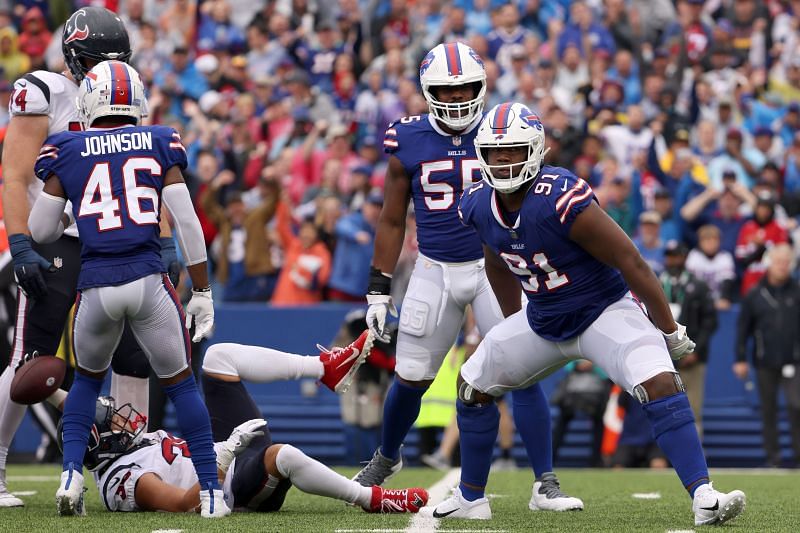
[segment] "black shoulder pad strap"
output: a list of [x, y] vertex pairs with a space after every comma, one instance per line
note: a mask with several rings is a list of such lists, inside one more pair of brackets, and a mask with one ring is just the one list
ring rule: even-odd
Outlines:
[[23, 75], [23, 79], [24, 79], [37, 86], [42, 92], [49, 105], [50, 103], [50, 90], [47, 84], [43, 81], [31, 73]]

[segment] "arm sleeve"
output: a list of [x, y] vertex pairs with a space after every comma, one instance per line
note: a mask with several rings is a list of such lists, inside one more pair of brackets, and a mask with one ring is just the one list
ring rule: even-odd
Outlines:
[[49, 114], [50, 108], [50, 91], [48, 85], [33, 74], [29, 73], [16, 80], [14, 84], [14, 90], [8, 104], [10, 116], [23, 115], [45, 115]]
[[66, 199], [61, 197], [51, 195], [42, 191], [29, 214], [28, 224], [33, 240], [39, 243], [48, 243], [53, 242], [59, 238], [64, 232], [64, 227], [62, 217], [66, 203]]
[[572, 225], [579, 214], [589, 206], [592, 202], [596, 200], [592, 189], [586, 181], [571, 174], [564, 175], [566, 179], [566, 189], [555, 201], [555, 215], [560, 223], [563, 234], [568, 236]]
[[188, 266], [205, 262], [207, 258], [204, 237], [200, 223], [193, 206], [188, 189], [184, 183], [176, 183], [163, 188], [162, 193], [164, 203], [173, 219], [175, 232], [183, 255]]
[[397, 123], [393, 121], [388, 127], [385, 133], [383, 144], [385, 153], [390, 154], [394, 154], [398, 151], [399, 147], [399, 139], [397, 127]]

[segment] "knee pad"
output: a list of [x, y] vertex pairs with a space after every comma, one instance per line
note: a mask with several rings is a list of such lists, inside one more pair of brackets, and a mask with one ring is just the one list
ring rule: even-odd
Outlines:
[[[641, 404], [645, 404], [650, 402], [649, 394], [645, 388], [642, 384], [637, 384], [633, 389], [633, 395]], [[685, 393], [686, 389], [684, 384], [678, 372], [673, 372], [672, 374], [673, 378], [676, 388], [679, 393]]]
[[676, 394], [650, 402], [643, 404], [643, 408], [647, 416], [651, 423], [654, 437], [657, 439], [663, 434], [668, 431], [676, 429], [688, 424], [694, 424], [695, 420], [688, 398], [684, 391]]

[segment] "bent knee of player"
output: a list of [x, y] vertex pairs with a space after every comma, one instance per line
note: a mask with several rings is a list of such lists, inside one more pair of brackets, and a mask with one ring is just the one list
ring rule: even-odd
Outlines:
[[192, 377], [192, 371], [191, 367], [187, 367], [175, 374], [170, 376], [165, 376], [163, 377], [159, 375], [159, 379], [162, 385], [165, 386], [173, 385], [181, 382], [187, 378]]
[[205, 354], [202, 366], [203, 373], [210, 377], [223, 381], [234, 382], [240, 381], [239, 373], [233, 360], [233, 354], [237, 345], [230, 343], [219, 343], [209, 347]]
[[266, 472], [270, 475], [283, 479], [284, 476], [280, 473], [277, 464], [277, 456], [279, 452], [284, 445], [282, 444], [273, 444], [268, 447], [264, 454], [264, 464]]
[[467, 405], [489, 404], [495, 402], [495, 397], [487, 393], [480, 391], [467, 382], [462, 375], [460, 371], [457, 380], [457, 397], [463, 403]]
[[664, 371], [641, 383], [634, 388], [643, 387], [647, 394], [647, 401], [651, 402], [663, 398], [685, 391], [676, 372], [670, 372]]

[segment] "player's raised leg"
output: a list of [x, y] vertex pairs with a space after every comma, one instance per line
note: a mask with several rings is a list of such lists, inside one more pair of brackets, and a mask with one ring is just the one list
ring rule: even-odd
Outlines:
[[306, 356], [263, 347], [230, 343], [221, 343], [210, 346], [207, 350], [203, 362], [203, 372], [223, 377], [229, 377], [237, 381], [241, 379], [257, 383], [264, 383], [309, 378], [316, 379], [335, 392], [344, 392], [349, 385], [356, 371], [369, 355], [373, 344], [373, 338], [367, 329], [347, 347], [322, 348], [318, 357]]
[[693, 501], [696, 525], [721, 524], [737, 516], [744, 510], [745, 494], [738, 490], [723, 494], [712, 487], [704, 454], [694, 421], [694, 416], [679, 375], [675, 370], [661, 334], [647, 318], [632, 297], [627, 296], [618, 302], [609, 306], [591, 326], [580, 336], [580, 348], [584, 356], [605, 370], [610, 378], [641, 402], [652, 427], [657, 443], [667, 457]]

